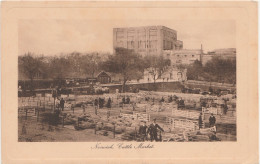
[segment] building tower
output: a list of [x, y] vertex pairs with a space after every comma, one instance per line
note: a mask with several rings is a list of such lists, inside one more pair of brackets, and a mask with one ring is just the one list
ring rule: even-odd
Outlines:
[[177, 40], [177, 31], [171, 29], [164, 26], [144, 26], [142, 27], [136, 27], [118, 28], [114, 28], [113, 31], [113, 46], [114, 50], [118, 47], [130, 49], [132, 49], [137, 53], [144, 56], [149, 55], [162, 55], [164, 50], [175, 50], [182, 49], [183, 45], [182, 41]]

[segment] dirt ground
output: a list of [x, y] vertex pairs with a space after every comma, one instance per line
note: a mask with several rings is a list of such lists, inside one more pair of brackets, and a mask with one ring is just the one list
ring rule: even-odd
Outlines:
[[[19, 118], [18, 135], [19, 136], [18, 141], [21, 142], [72, 142], [70, 141], [78, 142], [82, 142], [86, 141], [91, 142], [96, 142], [100, 141], [105, 142], [110, 142], [119, 141], [119, 139], [114, 139], [112, 134], [107, 135], [109, 136], [104, 136], [96, 134], [95, 133], [93, 129], [87, 129], [79, 131], [74, 130], [74, 126], [68, 126], [62, 127], [62, 125], [60, 125], [56, 127], [51, 127], [51, 130], [49, 130], [49, 126], [46, 124], [36, 123], [36, 121], [32, 119], [28, 119], [27, 121], [21, 121], [21, 118]], [[26, 134], [23, 134], [23, 125], [25, 125], [26, 129]]]
[[[112, 142], [125, 141], [121, 139], [119, 134], [116, 134], [114, 139], [113, 133], [111, 132], [106, 136], [100, 134], [100, 131], [96, 131], [96, 135], [94, 129], [75, 130], [73, 125], [65, 125], [63, 128], [62, 125], [54, 126], [49, 126], [48, 124], [44, 124], [36, 121], [36, 118], [32, 118], [28, 117], [27, 121], [23, 118], [19, 118], [18, 129], [18, 141], [21, 142], [72, 142], [70, 141], [77, 142], [100, 142], [98, 141], [107, 142]], [[236, 141], [236, 135], [235, 131], [236, 127], [228, 125], [217, 124], [217, 132], [216, 136], [223, 141]], [[206, 136], [198, 136], [198, 140], [203, 142], [204, 141], [208, 141]]]

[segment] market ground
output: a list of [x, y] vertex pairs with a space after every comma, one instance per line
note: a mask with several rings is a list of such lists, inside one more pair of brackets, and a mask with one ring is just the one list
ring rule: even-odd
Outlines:
[[[18, 141], [21, 142], [77, 142], [121, 142], [125, 140], [120, 139], [120, 135], [116, 134], [116, 135], [115, 139], [112, 132], [109, 132], [107, 136], [100, 134], [98, 130], [95, 135], [95, 133], [94, 129], [86, 129], [78, 131], [74, 129], [73, 125], [68, 125], [64, 127], [61, 125], [56, 126], [52, 126], [49, 130], [49, 125], [38, 122], [34, 119], [29, 118], [26, 120], [19, 118], [18, 129]], [[231, 132], [236, 129], [236, 127], [232, 125], [226, 125], [218, 124], [217, 127], [217, 137], [221, 139], [221, 141], [236, 141], [236, 136]], [[26, 133], [24, 133], [23, 125], [25, 127]], [[208, 141], [203, 139], [199, 141]]]

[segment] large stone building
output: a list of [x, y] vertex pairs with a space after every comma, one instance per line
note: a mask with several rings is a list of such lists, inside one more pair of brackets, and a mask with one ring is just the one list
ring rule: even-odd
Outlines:
[[171, 60], [171, 65], [181, 65], [179, 64], [188, 65], [194, 63], [195, 60], [201, 61], [202, 59], [203, 53], [202, 49], [183, 49], [181, 50], [168, 50], [164, 51], [164, 57]]
[[136, 52], [144, 56], [145, 55], [162, 55], [164, 50], [179, 50], [183, 48], [183, 42], [178, 40], [177, 39], [177, 31], [171, 29], [164, 26], [145, 26], [144, 27], [140, 27], [118, 28], [114, 28], [113, 31], [113, 46], [114, 50], [118, 47], [130, 49], [132, 49]]

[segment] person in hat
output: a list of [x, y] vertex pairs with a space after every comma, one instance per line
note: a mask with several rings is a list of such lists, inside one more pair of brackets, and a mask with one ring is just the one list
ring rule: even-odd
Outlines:
[[160, 102], [164, 102], [164, 98], [162, 97], [160, 101]]
[[200, 113], [199, 118], [199, 129], [203, 128], [203, 124], [202, 113]]
[[147, 129], [146, 122], [144, 121], [142, 121], [142, 124], [139, 128], [139, 133], [141, 140], [141, 141], [145, 141], [147, 137]]
[[64, 106], [65, 102], [63, 98], [62, 97], [60, 101], [60, 105], [62, 112], [64, 110]]
[[126, 102], [126, 104], [130, 104], [130, 99], [131, 98], [127, 97]]
[[212, 112], [211, 115], [209, 118], [209, 126], [211, 127], [215, 126], [216, 119], [214, 115], [213, 114]]
[[122, 103], [125, 104], [126, 102], [126, 100], [124, 96], [122, 99]]
[[110, 96], [107, 102], [107, 106], [106, 104], [107, 108], [111, 108], [111, 101], [112, 103]]
[[156, 123], [156, 119], [154, 119], [152, 125], [151, 123], [148, 129], [147, 133], [149, 133], [151, 141], [151, 142], [155, 140], [156, 141], [158, 141], [157, 132], [159, 130], [163, 131], [164, 133], [164, 130]]

